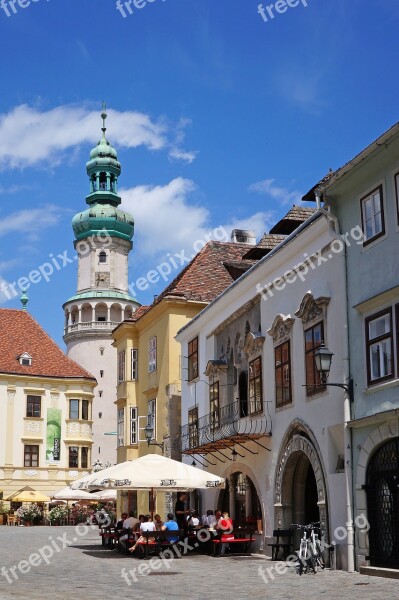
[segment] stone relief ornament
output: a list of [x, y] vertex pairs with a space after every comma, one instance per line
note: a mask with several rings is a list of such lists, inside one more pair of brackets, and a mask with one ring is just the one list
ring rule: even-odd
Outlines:
[[34, 470], [26, 470], [25, 473], [25, 475], [30, 476], [34, 476], [38, 475], [38, 471]]
[[84, 425], [81, 425], [81, 434], [84, 435], [90, 435], [91, 433], [91, 429], [90, 425], [86, 424], [82, 424]]
[[288, 315], [285, 318], [282, 314], [278, 314], [275, 318], [270, 329], [266, 332], [272, 337], [275, 344], [285, 341], [289, 338], [295, 320]]
[[36, 422], [32, 422], [30, 421], [26, 423], [26, 429], [28, 432], [39, 433], [40, 431], [40, 423]]
[[249, 358], [255, 355], [260, 354], [264, 344], [265, 338], [260, 332], [254, 333], [250, 331], [246, 335], [244, 344], [242, 348], [247, 357]]
[[311, 292], [307, 292], [302, 300], [301, 304], [299, 308], [295, 313], [296, 316], [301, 319], [304, 325], [309, 323], [317, 319], [325, 317], [326, 308], [330, 301], [330, 297], [320, 297], [316, 299], [313, 296]]
[[79, 431], [79, 424], [77, 423], [69, 423], [68, 426], [68, 433], [75, 434], [77, 434]]

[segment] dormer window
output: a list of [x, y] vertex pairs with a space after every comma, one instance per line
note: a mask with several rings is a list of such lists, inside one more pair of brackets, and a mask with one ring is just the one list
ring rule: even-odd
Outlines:
[[32, 357], [26, 352], [22, 354], [18, 357], [18, 358], [20, 365], [25, 366], [31, 366], [32, 362]]

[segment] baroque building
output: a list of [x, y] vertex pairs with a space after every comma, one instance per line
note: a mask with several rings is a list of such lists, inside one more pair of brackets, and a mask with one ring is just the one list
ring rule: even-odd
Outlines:
[[[92, 448], [92, 406], [96, 381], [91, 374], [67, 357], [26, 310], [0, 309], [0, 490], [5, 498], [28, 486], [49, 496], [89, 472]], [[26, 296], [20, 300], [27, 302]]]
[[116, 407], [117, 363], [115, 350], [112, 346], [111, 332], [120, 323], [131, 316], [139, 305], [128, 293], [128, 259], [134, 231], [134, 222], [132, 216], [118, 208], [121, 202], [118, 192], [118, 180], [122, 169], [116, 151], [107, 140], [105, 122], [107, 115], [104, 109], [102, 115], [103, 123], [101, 139], [90, 154], [90, 159], [86, 166], [90, 187], [86, 202], [90, 207], [74, 216], [72, 223], [75, 239], [74, 244], [78, 266], [77, 292], [63, 304], [65, 316], [64, 339], [69, 357], [95, 375], [98, 383], [93, 404], [93, 463], [116, 463]]

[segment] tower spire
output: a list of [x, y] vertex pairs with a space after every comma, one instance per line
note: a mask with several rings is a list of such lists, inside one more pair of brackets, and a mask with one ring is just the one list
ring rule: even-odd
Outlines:
[[102, 112], [101, 117], [103, 121], [103, 126], [102, 128], [103, 136], [105, 139], [105, 134], [106, 130], [105, 123], [106, 117], [107, 119], [106, 104], [104, 100], [102, 103]]

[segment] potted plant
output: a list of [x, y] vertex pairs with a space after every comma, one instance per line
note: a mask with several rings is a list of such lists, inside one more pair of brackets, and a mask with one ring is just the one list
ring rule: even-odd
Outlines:
[[56, 506], [49, 511], [48, 516], [49, 519], [52, 525], [60, 525], [62, 521], [68, 517], [68, 511], [67, 507], [63, 506]]
[[17, 509], [16, 513], [20, 520], [22, 520], [25, 526], [29, 526], [43, 514], [40, 509], [36, 503], [32, 503], [27, 506], [22, 506]]
[[9, 513], [9, 509], [2, 500], [1, 502], [0, 500], [0, 525], [4, 525], [6, 520], [6, 517]]

